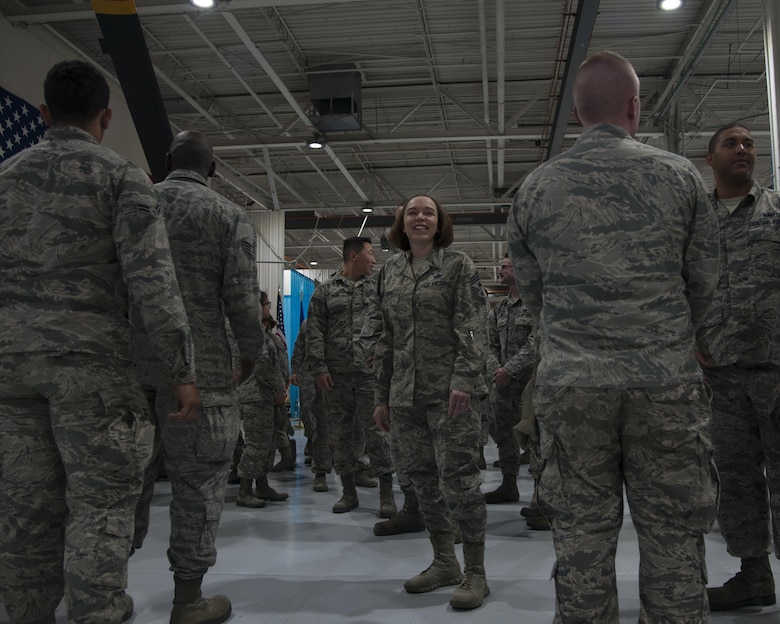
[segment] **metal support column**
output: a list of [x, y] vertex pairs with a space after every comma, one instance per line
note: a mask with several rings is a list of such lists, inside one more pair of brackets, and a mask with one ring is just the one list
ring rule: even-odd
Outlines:
[[780, 85], [778, 81], [780, 77], [780, 7], [776, 0], [764, 0], [764, 43], [770, 125], [770, 130], [772, 166], [772, 178], [769, 184], [775, 189], [780, 189]]

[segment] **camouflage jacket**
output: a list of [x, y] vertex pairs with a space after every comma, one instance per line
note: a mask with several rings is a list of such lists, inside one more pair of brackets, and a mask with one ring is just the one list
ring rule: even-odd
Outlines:
[[717, 221], [700, 173], [686, 158], [640, 143], [622, 129], [610, 124], [599, 124], [586, 129], [571, 149], [540, 166], [525, 179], [516, 196], [508, 220], [509, 251], [512, 257], [517, 285], [526, 306], [537, 321], [540, 361], [536, 376], [538, 385], [586, 387], [656, 387], [701, 380], [701, 372], [694, 356], [695, 330], [703, 324], [718, 278], [718, 244]]
[[362, 277], [354, 281], [339, 273], [326, 282], [317, 286], [313, 292], [309, 307], [306, 325], [306, 365], [314, 376], [326, 373], [352, 374], [363, 373], [367, 370], [361, 344], [361, 333], [371, 298], [374, 296], [375, 282], [371, 277]]
[[769, 364], [780, 365], [780, 192], [763, 188], [754, 183], [752, 189], [732, 214], [713, 195], [720, 226], [721, 264], [720, 277], [712, 306], [701, 334], [700, 346], [703, 353], [719, 366], [735, 364], [746, 366]]
[[471, 394], [474, 399], [486, 395], [483, 373], [485, 362], [484, 348], [486, 344], [485, 297], [477, 272], [471, 260], [466, 254], [444, 248], [435, 248], [423, 263], [412, 266], [410, 252], [396, 254], [385, 262], [377, 282], [377, 293], [382, 320], [382, 332], [376, 346], [374, 365], [376, 376], [375, 404], [398, 407], [448, 401], [451, 389]]
[[302, 375], [312, 375], [307, 367], [306, 354], [306, 329], [307, 321], [303, 320], [300, 326], [294, 345], [290, 364], [292, 373]]
[[[255, 231], [243, 210], [207, 187], [205, 179], [196, 172], [182, 169], [171, 172], [166, 179], [155, 186], [168, 233], [172, 254], [193, 336], [197, 363], [198, 384], [200, 389], [222, 389], [232, 387], [231, 351], [225, 329], [225, 317], [229, 320], [241, 358], [255, 362], [263, 347], [265, 333], [262, 328], [255, 260]], [[157, 345], [154, 341], [146, 342], [139, 337], [139, 365], [144, 383], [164, 384], [154, 363]]]
[[536, 344], [533, 329], [533, 319], [520, 298], [513, 299], [508, 294], [489, 314], [488, 332], [489, 349], [488, 354], [488, 370], [491, 377], [498, 368], [503, 368], [515, 379], [521, 380], [524, 385], [534, 368]]
[[135, 316], [153, 338], [168, 377], [179, 383], [195, 381], [193, 343], [172, 261], [164, 224], [149, 177], [139, 168], [96, 141], [89, 133], [74, 127], [57, 126], [49, 130], [43, 141], [0, 164], [0, 218], [3, 230], [0, 240], [0, 353], [45, 352], [53, 353], [80, 352], [132, 360], [130, 316]]

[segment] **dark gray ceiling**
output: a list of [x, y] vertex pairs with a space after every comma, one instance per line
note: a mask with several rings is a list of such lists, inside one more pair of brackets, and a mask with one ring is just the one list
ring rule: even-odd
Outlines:
[[[492, 268], [505, 252], [503, 220], [513, 191], [525, 175], [546, 158], [550, 147], [566, 149], [580, 132], [569, 112], [567, 59], [608, 48], [632, 60], [640, 77], [643, 115], [639, 139], [689, 156], [710, 179], [704, 160], [708, 137], [719, 125], [739, 119], [754, 130], [760, 155], [759, 177], [769, 172], [769, 125], [762, 25], [765, 0], [688, 0], [684, 9], [670, 14], [656, 10], [656, 0], [547, 0], [351, 0], [231, 0], [210, 12], [197, 12], [184, 2], [138, 1], [138, 12], [169, 119], [175, 130], [189, 128], [205, 131], [215, 146], [221, 178], [214, 186], [251, 212], [283, 209], [289, 218], [284, 253], [293, 265], [318, 260], [320, 269], [339, 266], [341, 240], [357, 233], [366, 203], [375, 209], [364, 230], [378, 241], [397, 205], [413, 193], [430, 193], [457, 216], [456, 246], [473, 256], [488, 283], [496, 280]], [[99, 46], [100, 30], [89, 4], [40, 0], [0, 0], [3, 14], [15, 24], [42, 24], [88, 57], [115, 71]], [[326, 148], [312, 151], [305, 144], [323, 122], [340, 128], [354, 122], [359, 117], [360, 129], [325, 131]], [[323, 120], [322, 84], [333, 80], [338, 117]], [[345, 101], [337, 83], [356, 81], [361, 88]], [[318, 93], [310, 97], [311, 80]]]

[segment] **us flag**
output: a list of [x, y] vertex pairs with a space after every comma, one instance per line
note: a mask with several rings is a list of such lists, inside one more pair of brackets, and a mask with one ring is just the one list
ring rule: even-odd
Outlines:
[[35, 106], [0, 87], [0, 162], [37, 143], [47, 130], [46, 125], [36, 106]]
[[284, 323], [283, 304], [283, 300], [280, 288], [277, 292], [277, 324], [282, 334], [286, 334], [285, 329]]

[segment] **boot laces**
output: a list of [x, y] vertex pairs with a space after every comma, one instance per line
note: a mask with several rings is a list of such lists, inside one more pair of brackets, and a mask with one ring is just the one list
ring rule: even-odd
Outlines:
[[467, 571], [460, 585], [461, 589], [469, 590], [473, 587], [476, 581], [475, 575], [472, 571]]

